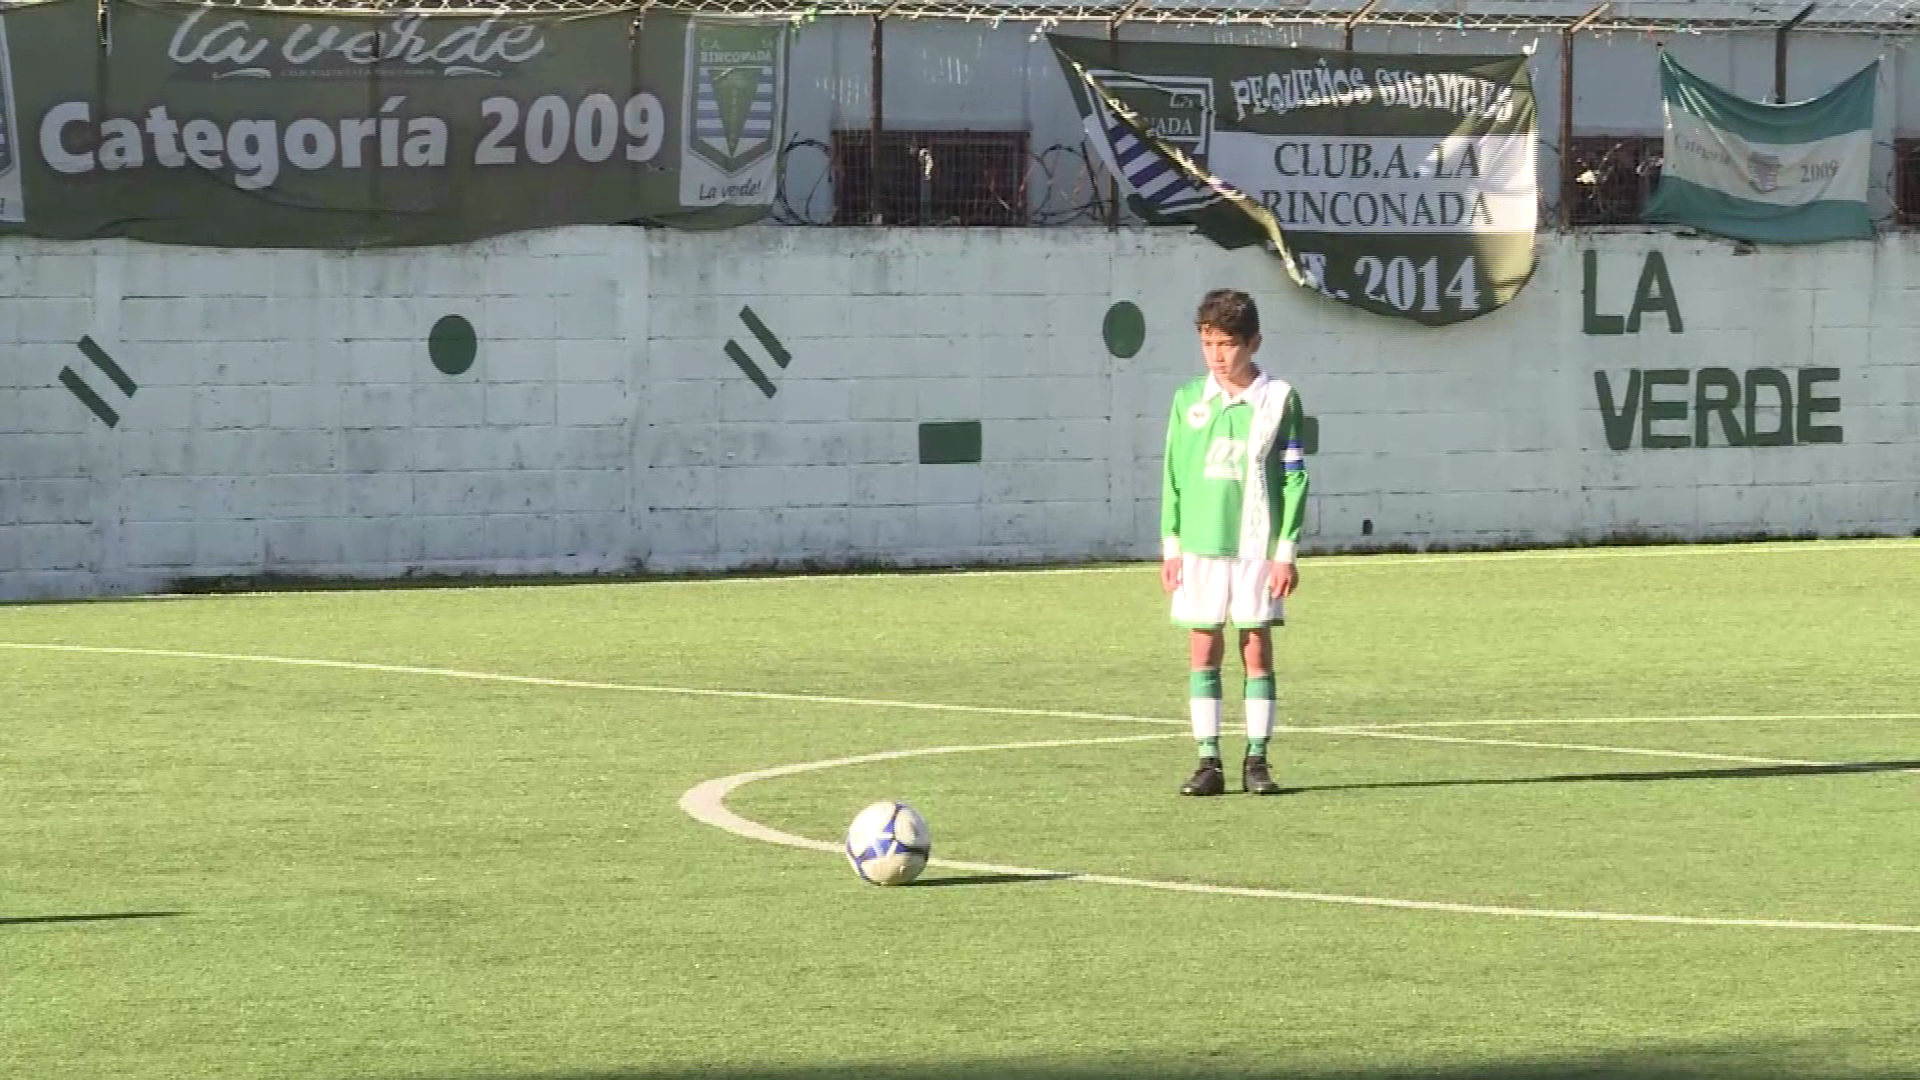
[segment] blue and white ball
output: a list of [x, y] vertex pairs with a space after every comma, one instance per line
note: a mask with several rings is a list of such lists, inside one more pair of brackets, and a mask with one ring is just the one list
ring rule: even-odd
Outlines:
[[881, 801], [869, 805], [858, 814], [848, 829], [845, 848], [849, 862], [862, 879], [876, 885], [905, 885], [916, 879], [925, 868], [931, 852], [930, 832], [924, 818], [910, 805], [894, 801]]

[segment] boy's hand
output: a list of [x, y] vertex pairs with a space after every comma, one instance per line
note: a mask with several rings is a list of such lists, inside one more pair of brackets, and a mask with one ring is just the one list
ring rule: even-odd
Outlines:
[[1161, 574], [1161, 580], [1164, 592], [1171, 593], [1178, 589], [1182, 582], [1182, 559], [1178, 557], [1163, 559]]
[[1274, 597], [1283, 599], [1291, 595], [1298, 583], [1298, 574], [1295, 564], [1288, 562], [1274, 562], [1270, 571], [1269, 582], [1270, 594]]

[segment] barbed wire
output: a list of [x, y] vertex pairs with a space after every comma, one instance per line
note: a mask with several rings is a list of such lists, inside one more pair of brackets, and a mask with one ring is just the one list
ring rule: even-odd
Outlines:
[[1042, 197], [1034, 206], [1032, 214], [1035, 224], [1050, 225], [1100, 222], [1107, 219], [1110, 191], [1105, 170], [1100, 168], [1084, 143], [1073, 145], [1057, 143], [1033, 156], [1033, 165], [1029, 170], [1030, 183], [1037, 173], [1044, 183]]
[[[1026, 154], [1019, 167], [1023, 179], [1015, 191], [977, 191], [970, 203], [936, 212], [917, 224], [965, 224], [988, 221], [1044, 226], [1103, 223], [1109, 219], [1108, 178], [1084, 144], [1056, 143]], [[828, 141], [796, 135], [785, 144], [779, 157], [777, 186], [771, 216], [778, 224], [830, 226], [846, 218], [833, 186], [833, 147]]]
[[[1024, 188], [1008, 195], [985, 192], [905, 224], [940, 225], [1017, 224], [1035, 226], [1114, 225], [1129, 228], [1185, 227], [1151, 222], [1134, 213], [1123, 198], [1116, 208], [1111, 178], [1084, 145], [1057, 143], [1026, 155]], [[1643, 210], [1658, 183], [1664, 163], [1664, 143], [1661, 135], [1576, 135], [1564, 184], [1559, 175], [1542, 176], [1538, 191], [1540, 223], [1547, 229], [1562, 223], [1563, 202], [1568, 213], [1563, 223], [1576, 227], [1644, 225]], [[783, 149], [771, 220], [784, 225], [829, 226], [852, 219], [864, 220], [865, 207], [838, 205], [832, 179], [833, 148], [827, 141], [795, 136]], [[1920, 141], [1878, 139], [1874, 147], [1887, 152], [1887, 166], [1875, 168], [1872, 186], [1887, 202], [1873, 214], [1876, 227], [1881, 231], [1920, 224]], [[1561, 146], [1543, 137], [1542, 154], [1557, 159]]]
[[621, 12], [669, 11], [697, 15], [779, 19], [801, 24], [822, 18], [850, 17], [1035, 23], [1044, 28], [1071, 23], [1099, 23], [1115, 26], [1133, 23], [1250, 24], [1273, 26], [1372, 26], [1504, 30], [1588, 29], [1596, 32], [1666, 30], [1685, 32], [1792, 27], [1798, 32], [1920, 34], [1920, 4], [1912, 0], [1823, 0], [1810, 6], [1803, 0], [1468, 0], [1245, 0], [1236, 4], [1208, 0], [204, 0], [194, 6], [268, 11], [395, 15], [576, 15]]
[[[831, 147], [818, 140], [795, 135], [781, 150], [777, 163], [778, 179], [770, 216], [777, 223], [793, 225], [824, 225], [834, 223], [834, 209], [831, 185]], [[820, 164], [805, 192], [795, 199], [799, 184], [794, 180], [793, 163], [796, 155], [803, 157], [816, 151], [820, 158]]]
[[[1573, 141], [1572, 158], [1564, 185], [1555, 177], [1541, 183], [1542, 222], [1559, 221], [1555, 194], [1568, 201], [1568, 223], [1574, 226], [1643, 224], [1642, 210], [1658, 183], [1664, 167], [1664, 137], [1659, 135], [1615, 135], [1607, 136], [1578, 136]], [[1920, 223], [1920, 206], [1914, 203], [1920, 195], [1920, 146], [1905, 140], [1875, 139], [1875, 151], [1886, 151], [1886, 166], [1874, 168], [1870, 178], [1870, 205], [1874, 205], [1872, 192], [1885, 196], [1885, 209], [1877, 207], [1872, 215], [1876, 228], [1882, 231]]]
[[[1618, 0], [1278, 0], [1224, 4], [1202, 0], [958, 0], [359, 0], [199, 0], [194, 7], [331, 15], [558, 16], [654, 12], [786, 20], [798, 31], [820, 19], [853, 16], [908, 20], [1032, 23], [1032, 35], [1074, 22], [1100, 22], [1116, 30], [1130, 23], [1211, 24], [1251, 31], [1307, 27], [1404, 27], [1465, 30], [1577, 29], [1597, 33], [1620, 31], [1702, 33], [1763, 29], [1908, 37], [1920, 35], [1920, 0]], [[998, 223], [1049, 225], [1106, 223], [1145, 224], [1123, 201], [1114, 206], [1112, 180], [1083, 144], [1056, 143], [1026, 156], [1015, 191], [983, 191], [975, 208], [932, 214], [921, 224], [964, 223], [970, 215]], [[1541, 184], [1542, 222], [1559, 221], [1563, 199], [1571, 224], [1632, 223], [1659, 175], [1659, 137], [1576, 138], [1569, 183]], [[835, 202], [832, 146], [798, 135], [783, 148], [773, 219], [791, 225], [822, 225], [849, 218]], [[1894, 165], [1880, 181], [1896, 204], [1920, 200], [1920, 153], [1896, 154]], [[1883, 226], [1920, 223], [1920, 207], [1884, 214]], [[49, 0], [0, 0], [1, 11]], [[128, 0], [98, 0], [105, 7]], [[140, 0], [165, 4], [187, 0]]]
[[1563, 198], [1568, 200], [1568, 223], [1576, 226], [1637, 223], [1664, 165], [1664, 139], [1660, 136], [1627, 136], [1586, 136], [1574, 138], [1566, 168]]
[[[1577, 24], [1596, 30], [1775, 28], [1793, 21], [1808, 7], [1804, 0], [1618, 0], [1605, 4], [1592, 0], [1277, 0], [1270, 2], [1221, 3], [1216, 0], [1030, 0], [1019, 2], [927, 0], [660, 0], [657, 7], [694, 12], [796, 18], [885, 15], [892, 18], [1125, 23], [1245, 23], [1275, 25], [1372, 25], [1501, 30], [1565, 28]], [[1911, 0], [1823, 0], [1795, 24], [1796, 30], [1882, 33], [1920, 30], [1920, 7]]]

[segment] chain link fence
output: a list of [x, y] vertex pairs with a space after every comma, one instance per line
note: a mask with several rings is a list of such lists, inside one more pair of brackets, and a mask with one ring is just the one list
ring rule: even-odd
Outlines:
[[835, 131], [828, 140], [794, 135], [783, 148], [772, 217], [781, 224], [830, 225], [881, 223], [904, 226], [1041, 226], [1102, 224], [1110, 220], [1110, 179], [1083, 142], [1033, 146], [1026, 132], [978, 131], [883, 131], [876, 170], [871, 132], [859, 128]]

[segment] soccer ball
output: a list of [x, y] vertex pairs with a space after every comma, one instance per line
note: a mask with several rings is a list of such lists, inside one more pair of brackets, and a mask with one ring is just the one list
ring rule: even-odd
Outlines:
[[905, 885], [916, 879], [925, 867], [931, 852], [930, 833], [925, 819], [910, 805], [889, 800], [873, 803], [859, 813], [848, 828], [845, 848], [850, 864], [863, 880], [876, 885]]

